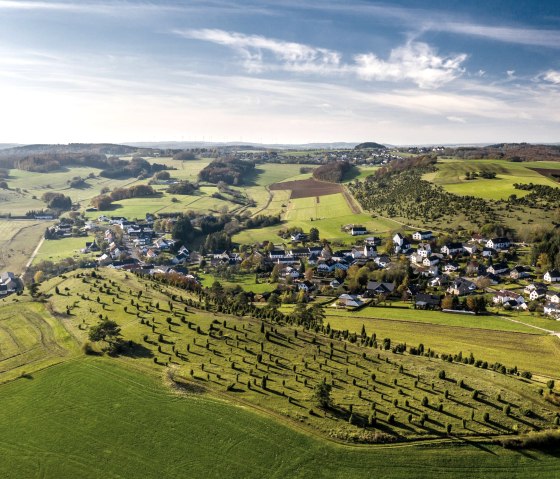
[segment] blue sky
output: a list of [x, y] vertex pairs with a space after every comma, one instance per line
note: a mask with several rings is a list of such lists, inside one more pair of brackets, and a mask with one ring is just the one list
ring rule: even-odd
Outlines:
[[142, 1], [0, 0], [0, 142], [110, 142], [184, 140], [241, 141], [292, 143], [371, 140], [394, 144], [472, 143], [509, 141], [560, 142], [560, 1], [441, 0], [380, 2], [287, 0], [283, 1]]

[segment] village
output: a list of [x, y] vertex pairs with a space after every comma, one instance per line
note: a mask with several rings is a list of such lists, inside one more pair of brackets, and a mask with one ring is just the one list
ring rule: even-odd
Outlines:
[[[484, 237], [478, 233], [462, 240], [444, 241], [431, 231], [421, 230], [405, 234], [398, 232], [388, 237], [375, 236], [359, 225], [346, 225], [342, 227], [352, 242], [351, 246], [319, 239], [318, 230], [306, 232], [296, 229], [279, 243], [273, 240], [214, 251], [199, 250], [184, 242], [172, 239], [169, 233], [160, 230], [157, 215], [147, 214], [143, 221], [131, 220], [123, 217], [100, 215], [97, 220], [85, 222], [78, 234], [90, 234], [79, 254], [92, 260], [86, 266], [101, 266], [153, 274], [178, 274], [191, 281], [209, 287], [215, 282], [231, 283], [233, 278], [246, 277], [243, 288], [238, 284], [233, 286], [255, 303], [284, 304], [318, 301], [330, 307], [355, 311], [367, 307], [399, 305], [405, 304], [417, 310], [438, 310], [452, 314], [486, 314], [490, 311], [525, 311], [560, 320], [560, 271], [520, 263], [528, 245], [512, 243], [507, 237]], [[66, 220], [49, 229], [48, 238], [67, 237], [76, 233], [76, 228]], [[168, 226], [178, 219], [164, 218]]]

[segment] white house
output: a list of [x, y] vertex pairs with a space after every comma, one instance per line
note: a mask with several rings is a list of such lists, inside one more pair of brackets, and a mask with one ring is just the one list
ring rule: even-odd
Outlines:
[[366, 228], [362, 226], [353, 226], [350, 232], [352, 236], [363, 235], [367, 234], [368, 233]]
[[544, 305], [544, 309], [543, 310], [544, 314], [560, 319], [560, 304], [558, 303], [548, 303]]
[[462, 243], [454, 242], [449, 242], [442, 246], [440, 251], [444, 254], [449, 256], [457, 254], [462, 252], [463, 251], [463, 247]]
[[358, 296], [354, 295], [346, 294], [341, 294], [338, 298], [335, 305], [341, 307], [354, 307], [354, 308], [362, 306], [364, 303]]
[[421, 241], [430, 239], [434, 236], [433, 235], [432, 231], [417, 231], [413, 233], [412, 238], [417, 241]]
[[544, 274], [543, 279], [546, 283], [560, 282], [560, 271], [556, 270], [549, 270]]
[[560, 293], [557, 293], [550, 291], [546, 293], [546, 298], [548, 302], [552, 303], [556, 303], [556, 304], [560, 303]]
[[491, 248], [497, 250], [501, 250], [509, 248], [511, 243], [510, 242], [507, 238], [503, 237], [498, 237], [490, 239], [486, 242], [486, 247]]
[[433, 255], [425, 258], [424, 257], [422, 264], [426, 266], [433, 266], [439, 263], [441, 261], [440, 260], [437, 256]]
[[492, 299], [495, 304], [504, 304], [510, 301], [515, 301], [518, 305], [524, 303], [524, 299], [522, 295], [511, 291], [504, 290], [500, 290], [494, 294]]
[[430, 244], [426, 243], [420, 243], [417, 248], [417, 254], [424, 258], [430, 256], [432, 252]]

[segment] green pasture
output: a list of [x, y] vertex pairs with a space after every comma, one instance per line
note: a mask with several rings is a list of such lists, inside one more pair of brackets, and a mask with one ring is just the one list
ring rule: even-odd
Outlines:
[[83, 258], [91, 257], [94, 255], [90, 254], [86, 255], [81, 253], [80, 250], [85, 247], [85, 243], [93, 241], [93, 237], [85, 236], [87, 237], [71, 237], [52, 240], [44, 240], [37, 254], [34, 259], [33, 263], [37, 263], [41, 261], [47, 261], [56, 262], [68, 257]]
[[333, 328], [354, 331], [359, 334], [363, 324], [369, 333], [375, 332], [379, 338], [389, 337], [394, 340], [414, 345], [421, 343], [440, 353], [455, 353], [462, 350], [463, 355], [473, 353], [475, 357], [492, 363], [499, 362], [510, 367], [517, 366], [532, 372], [557, 377], [560, 358], [560, 338], [554, 336], [537, 334], [539, 332], [531, 329], [531, 334], [505, 330], [495, 330], [472, 327], [461, 327], [423, 322], [360, 318], [329, 314], [328, 320]]
[[408, 321], [459, 327], [488, 329], [502, 331], [514, 331], [528, 333], [538, 334], [537, 330], [520, 324], [511, 322], [497, 316], [490, 315], [486, 316], [466, 315], [445, 313], [440, 311], [419, 310], [411, 307], [410, 303], [400, 302], [393, 302], [391, 307], [378, 306], [374, 307], [366, 307], [356, 311], [347, 311], [329, 307], [326, 311], [328, 317], [332, 316], [349, 318], [354, 319], [385, 319], [401, 321]]
[[442, 476], [448, 478], [531, 478], [552, 477], [560, 472], [560, 462], [556, 453], [516, 452], [489, 445], [471, 445], [468, 440], [461, 444], [428, 444], [423, 446], [385, 447], [355, 447], [338, 445], [306, 434], [282, 424], [278, 419], [203, 396], [178, 396], [167, 391], [156, 377], [116, 361], [89, 358], [60, 365], [35, 374], [32, 379], [22, 379], [0, 387], [0, 400], [4, 407], [0, 418], [1, 450], [0, 473], [5, 478], [39, 477], [60, 479], [81, 477], [98, 478], [134, 477], [138, 479], [188, 477], [227, 478], [316, 478], [381, 477], [406, 478]]
[[[517, 190], [512, 186], [516, 183], [534, 183], [557, 187], [557, 183], [530, 168], [536, 168], [559, 169], [558, 163], [552, 162], [533, 162], [527, 163], [523, 162], [517, 163], [504, 160], [438, 160], [437, 172], [428, 174], [423, 177], [443, 187], [449, 192], [461, 195], [469, 195], [489, 199], [507, 199], [512, 193], [520, 197], [529, 193], [522, 190]], [[496, 179], [488, 179], [478, 178], [474, 180], [465, 180], [465, 173], [470, 172], [479, 172], [482, 171], [492, 171], [497, 173]]]

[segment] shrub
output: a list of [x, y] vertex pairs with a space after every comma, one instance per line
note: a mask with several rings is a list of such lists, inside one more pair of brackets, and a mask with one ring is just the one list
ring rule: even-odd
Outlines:
[[438, 374], [438, 378], [441, 379], [446, 379], [446, 374], [445, 370], [440, 370]]
[[490, 416], [488, 412], [485, 412], [483, 415], [483, 421], [485, 422], [489, 422], [490, 420]]

